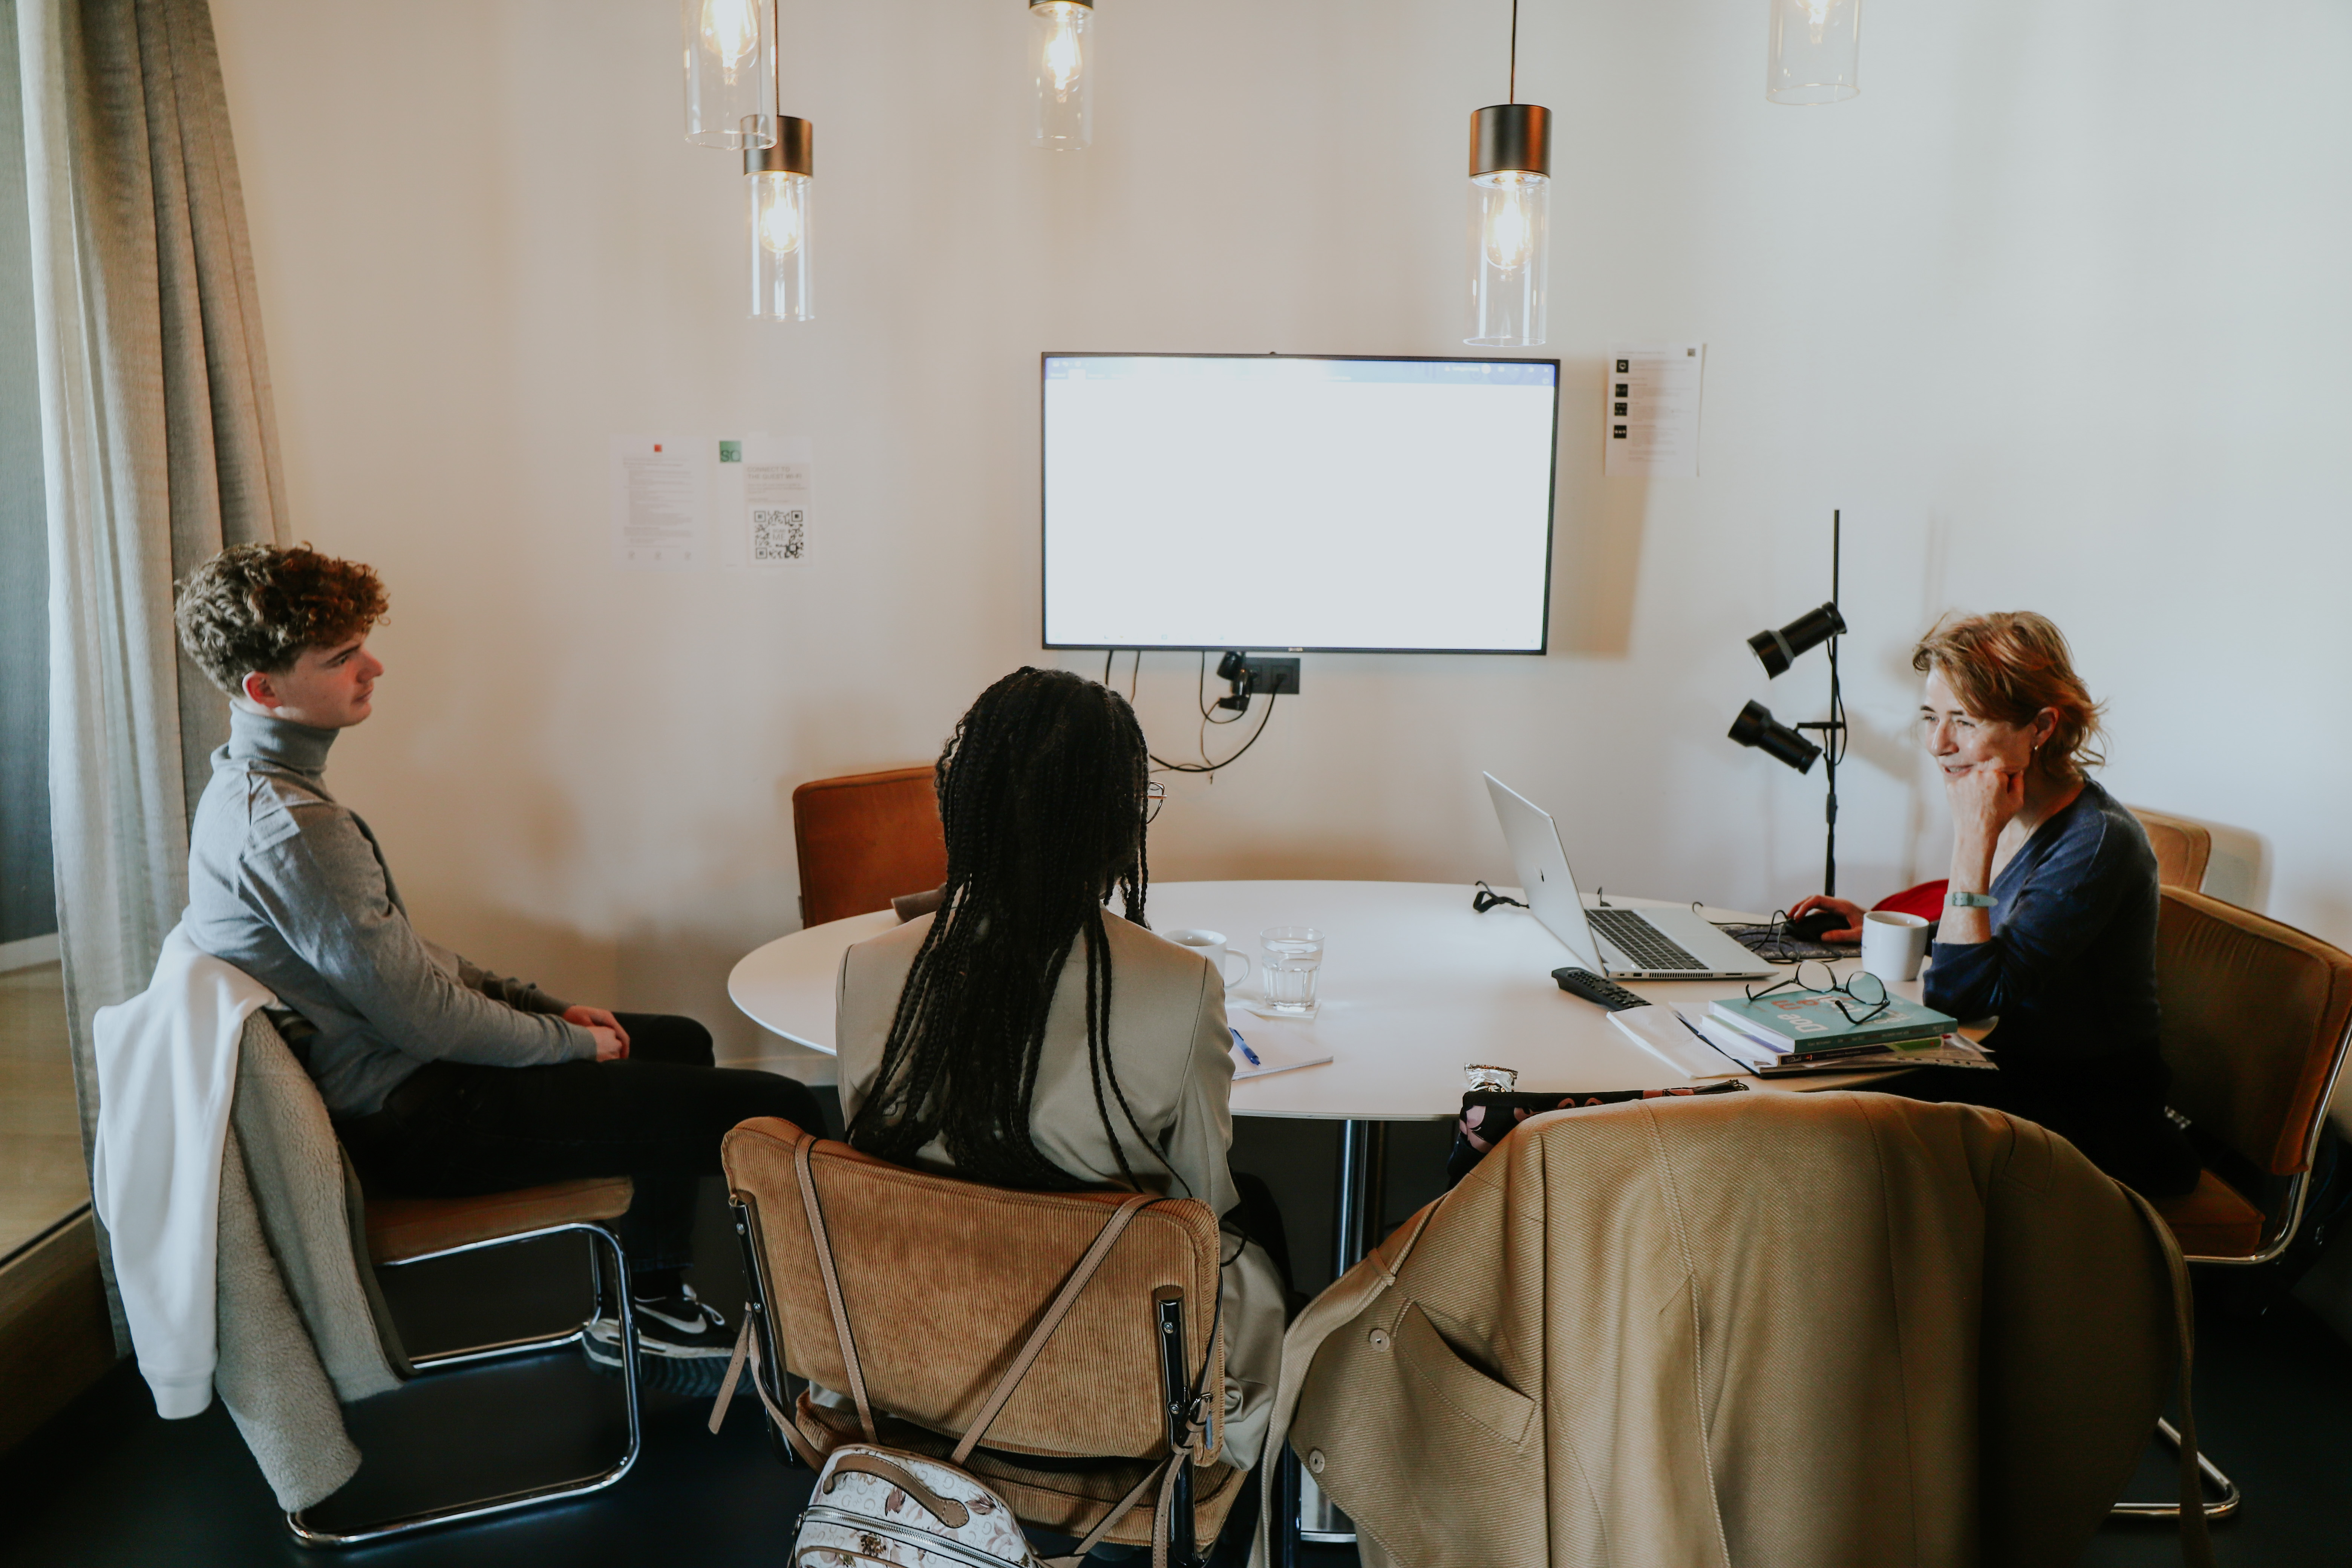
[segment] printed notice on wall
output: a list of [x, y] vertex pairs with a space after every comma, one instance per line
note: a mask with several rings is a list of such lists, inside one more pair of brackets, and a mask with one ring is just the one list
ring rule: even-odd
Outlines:
[[614, 437], [609, 441], [609, 478], [615, 564], [627, 570], [680, 570], [698, 565], [702, 549], [703, 476], [698, 444], [667, 438]]
[[808, 441], [751, 439], [746, 442], [743, 478], [743, 511], [747, 564], [755, 567], [782, 567], [802, 564], [809, 559], [812, 539], [812, 464]]
[[1697, 478], [1704, 344], [1663, 346], [1621, 345], [1609, 350], [1603, 390], [1604, 474], [1608, 477]]

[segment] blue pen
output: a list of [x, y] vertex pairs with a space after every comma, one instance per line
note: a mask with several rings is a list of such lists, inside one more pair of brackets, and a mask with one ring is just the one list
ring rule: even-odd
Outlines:
[[1229, 1026], [1229, 1031], [1232, 1036], [1234, 1046], [1252, 1067], [1263, 1067], [1262, 1061], [1248, 1045], [1237, 1028], [1234, 1028]]

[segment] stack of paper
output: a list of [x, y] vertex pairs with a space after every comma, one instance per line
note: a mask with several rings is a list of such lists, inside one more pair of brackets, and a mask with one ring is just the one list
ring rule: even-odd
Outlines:
[[1742, 1076], [1749, 1069], [1747, 1061], [1726, 1054], [1710, 1040], [1694, 1032], [1673, 1007], [1654, 1005], [1610, 1013], [1610, 1021], [1650, 1054], [1694, 1079]]

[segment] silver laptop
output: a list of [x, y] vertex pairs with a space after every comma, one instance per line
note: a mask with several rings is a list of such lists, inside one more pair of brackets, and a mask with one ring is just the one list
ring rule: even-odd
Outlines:
[[1483, 774], [1531, 911], [1585, 967], [1605, 976], [1621, 979], [1735, 978], [1769, 975], [1771, 967], [1686, 906], [1649, 909], [1588, 908], [1578, 890], [1553, 818], [1490, 774]]

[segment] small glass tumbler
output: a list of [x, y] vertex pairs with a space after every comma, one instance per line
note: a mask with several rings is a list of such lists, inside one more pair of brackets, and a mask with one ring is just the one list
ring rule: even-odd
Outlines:
[[1310, 1016], [1317, 1010], [1318, 981], [1324, 952], [1324, 935], [1318, 929], [1304, 925], [1270, 927], [1260, 931], [1262, 988], [1266, 1010], [1276, 1015]]

